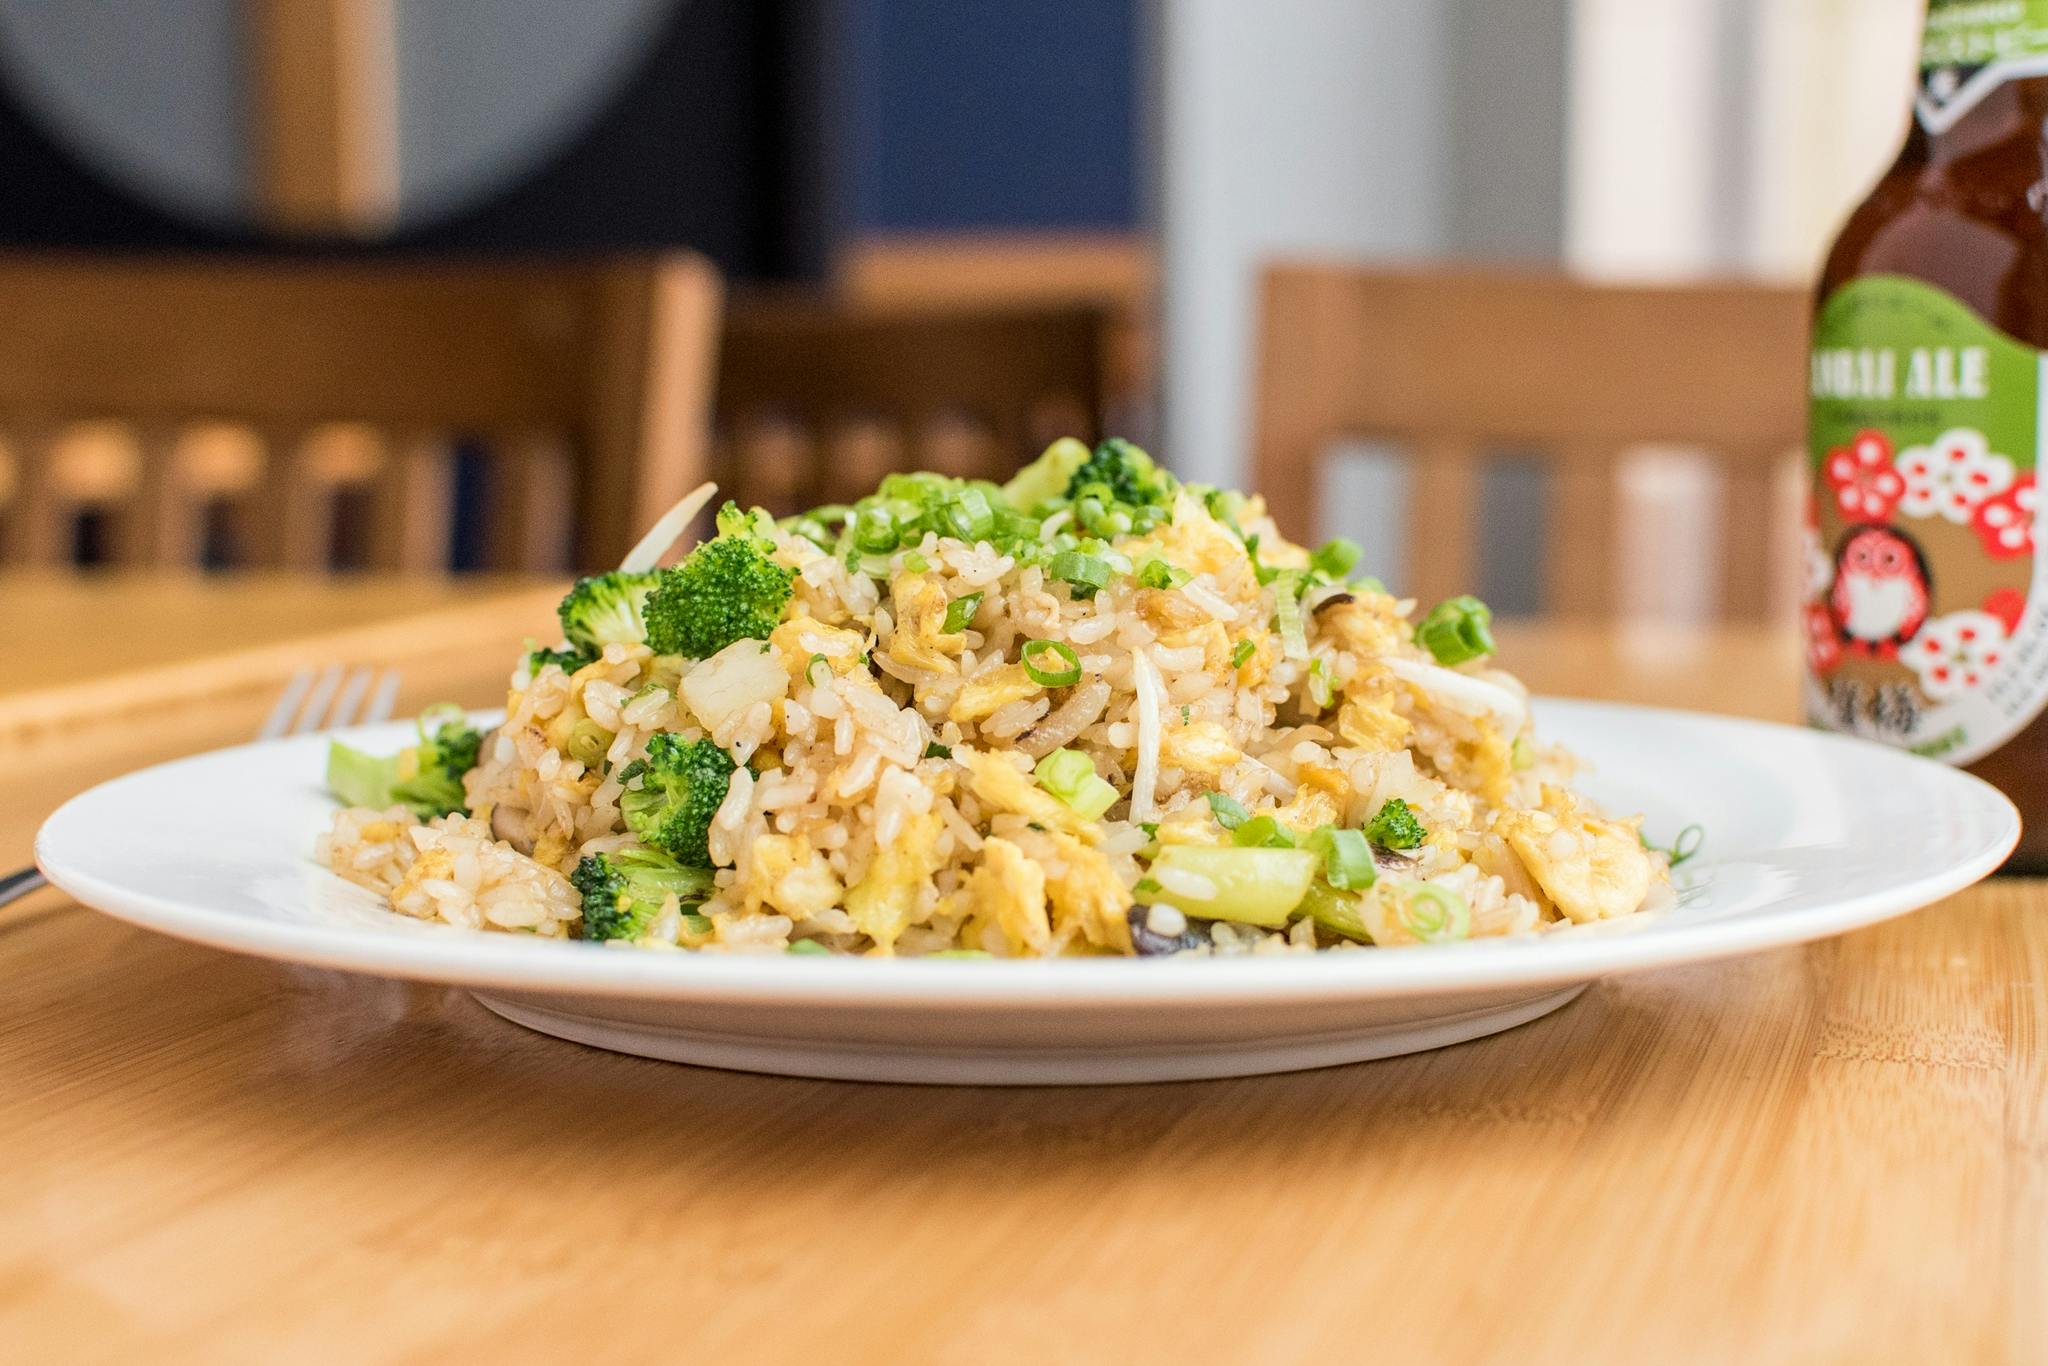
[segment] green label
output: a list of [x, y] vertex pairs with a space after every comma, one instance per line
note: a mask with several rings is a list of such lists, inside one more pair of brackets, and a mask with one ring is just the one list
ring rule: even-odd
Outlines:
[[1808, 712], [1814, 723], [1864, 734], [1960, 763], [1979, 758], [2010, 738], [2048, 704], [2048, 595], [2037, 582], [2035, 473], [2042, 439], [2043, 355], [1990, 325], [1959, 299], [1915, 279], [1880, 275], [1855, 281], [1829, 296], [1817, 321], [1810, 367], [1810, 468], [1814, 479], [1805, 546]]
[[1930, 133], [1944, 133], [2001, 83], [2024, 76], [2048, 73], [2048, 0], [1930, 0], [1921, 50], [1921, 78], [1917, 106], [1918, 117]]

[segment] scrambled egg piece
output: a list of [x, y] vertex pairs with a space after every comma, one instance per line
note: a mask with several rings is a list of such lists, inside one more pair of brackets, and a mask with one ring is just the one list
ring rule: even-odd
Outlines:
[[794, 683], [805, 681], [813, 654], [823, 654], [833, 675], [844, 676], [856, 672], [868, 676], [859, 658], [865, 647], [866, 637], [855, 631], [827, 625], [810, 616], [797, 616], [778, 625], [771, 634], [770, 640]]
[[838, 905], [846, 890], [825, 859], [800, 837], [770, 833], [755, 840], [745, 880], [739, 889], [748, 911], [760, 911], [766, 906], [798, 920], [810, 918]]
[[1413, 629], [1399, 613], [1397, 600], [1387, 593], [1357, 592], [1347, 601], [1330, 601], [1314, 611], [1313, 619], [1320, 638], [1336, 640], [1362, 657], [1396, 653], [1411, 640]]
[[1051, 831], [1075, 834], [1092, 843], [1101, 839], [1100, 828], [1036, 785], [1032, 778], [1020, 772], [999, 755], [962, 746], [954, 749], [954, 758], [968, 769], [970, 786], [977, 797], [992, 808], [1017, 814]]
[[920, 574], [912, 573], [897, 578], [890, 589], [894, 627], [888, 648], [890, 658], [909, 667], [942, 674], [958, 673], [958, 665], [952, 657], [965, 649], [964, 633], [946, 633], [943, 626], [950, 602], [943, 588]]
[[1580, 811], [1567, 792], [1546, 785], [1543, 795], [1544, 810], [1508, 810], [1496, 817], [1495, 828], [1519, 856], [1538, 885], [1566, 918], [1583, 923], [1629, 914], [1639, 909], [1652, 884], [1654, 872], [1650, 857], [1642, 847], [1634, 823], [1606, 820]]
[[1335, 722], [1338, 735], [1348, 744], [1367, 751], [1397, 751], [1403, 749], [1413, 729], [1412, 723], [1399, 712], [1394, 690], [1384, 683], [1363, 685], [1355, 678], [1347, 688]]
[[1128, 914], [1134, 899], [1104, 855], [1068, 834], [1054, 830], [1052, 834], [1064, 870], [1059, 877], [1046, 879], [1055, 926], [1061, 930], [1076, 929], [1089, 944], [1126, 953], [1132, 951]]
[[1212, 776], [1219, 774], [1242, 758], [1242, 752], [1231, 742], [1228, 732], [1220, 723], [1205, 720], [1163, 730], [1160, 742], [1160, 762], [1164, 766]]
[[1289, 800], [1270, 812], [1276, 820], [1298, 833], [1304, 834], [1326, 824], [1342, 824], [1342, 806], [1328, 791], [1304, 781]]
[[958, 723], [978, 721], [1009, 703], [1032, 697], [1043, 691], [1042, 686], [1033, 680], [1020, 662], [1002, 666], [967, 681], [949, 708], [948, 718]]
[[1045, 874], [1041, 866], [1026, 856], [1013, 842], [992, 836], [984, 842], [982, 863], [965, 880], [965, 894], [975, 916], [997, 927], [1015, 950], [1044, 955], [1051, 941], [1052, 929], [1047, 915]]
[[1147, 559], [1158, 558], [1194, 573], [1209, 573], [1226, 582], [1232, 570], [1242, 571], [1249, 579], [1250, 565], [1244, 548], [1221, 524], [1206, 516], [1174, 520], [1157, 528], [1146, 536], [1118, 546], [1137, 565], [1142, 565]]
[[878, 848], [864, 877], [846, 894], [845, 907], [858, 929], [872, 939], [881, 955], [892, 955], [894, 942], [913, 921], [920, 892], [943, 863], [936, 850], [943, 822], [936, 811], [926, 811], [906, 820], [896, 839]]

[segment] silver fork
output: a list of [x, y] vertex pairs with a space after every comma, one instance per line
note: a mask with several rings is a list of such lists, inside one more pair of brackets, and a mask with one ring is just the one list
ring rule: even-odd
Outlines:
[[[394, 711], [402, 677], [396, 669], [377, 670], [369, 666], [347, 667], [338, 663], [321, 668], [302, 667], [288, 680], [254, 738], [259, 741], [388, 720]], [[0, 878], [0, 908], [48, 885], [40, 869], [31, 866]]]

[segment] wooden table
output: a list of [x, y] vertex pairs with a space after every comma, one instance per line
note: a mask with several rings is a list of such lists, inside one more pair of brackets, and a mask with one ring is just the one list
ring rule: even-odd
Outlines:
[[[751, 1077], [612, 1056], [517, 1030], [461, 993], [230, 957], [119, 926], [46, 893], [0, 914], [0, 1345], [8, 1361], [1074, 1361], [2040, 1361], [2048, 1341], [2048, 888], [2005, 880], [1890, 925], [1810, 948], [1615, 980], [1519, 1031], [1415, 1057], [1263, 1080], [1092, 1090], [927, 1090]], [[409, 703], [491, 700], [522, 635], [545, 629], [546, 593], [464, 605], [448, 589], [414, 585], [387, 602], [427, 617], [279, 652], [277, 631], [237, 657], [226, 697], [169, 693], [71, 742], [47, 723], [0, 740], [0, 852], [19, 853], [39, 812], [65, 793], [138, 760], [227, 740], [256, 724], [276, 669], [308, 651], [404, 663]], [[1509, 660], [1542, 688], [1785, 716], [1791, 703], [1792, 647], [1762, 634], [1635, 635], [1551, 626], [1507, 630]], [[197, 631], [230, 640], [266, 591], [294, 604], [284, 632], [349, 615], [350, 591], [278, 585], [209, 589], [204, 623], [176, 593], [128, 584], [125, 631], [68, 639], [69, 667], [103, 678], [185, 647]], [[0, 582], [13, 621], [46, 622], [50, 590]]]

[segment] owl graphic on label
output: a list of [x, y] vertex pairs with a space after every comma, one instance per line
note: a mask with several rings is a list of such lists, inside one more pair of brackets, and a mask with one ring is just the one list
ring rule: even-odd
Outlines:
[[1914, 636], [1926, 620], [1929, 602], [1929, 576], [1924, 555], [1909, 537], [1889, 526], [1867, 525], [1852, 529], [1842, 542], [1836, 558], [1836, 575], [1831, 597], [1831, 611], [1844, 639], [1853, 651], [1887, 658], [1895, 657], [1899, 646]]

